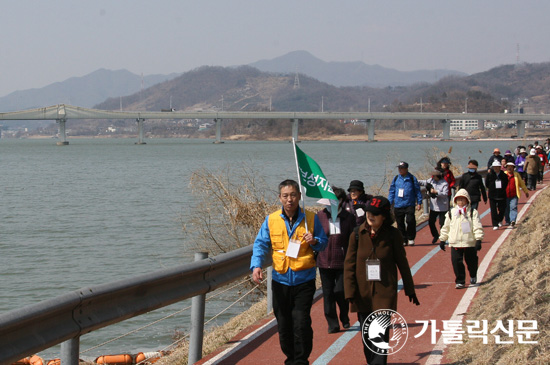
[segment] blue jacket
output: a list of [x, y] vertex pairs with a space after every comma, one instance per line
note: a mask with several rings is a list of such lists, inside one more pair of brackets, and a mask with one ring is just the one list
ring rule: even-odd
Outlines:
[[[399, 174], [394, 178], [390, 186], [388, 199], [395, 208], [403, 208], [418, 205], [422, 203], [422, 197], [420, 187], [418, 181], [415, 176], [408, 172], [404, 177]], [[399, 198], [399, 193], [402, 188], [403, 190], [403, 196]]]
[[[253, 247], [253, 251], [250, 268], [252, 270], [257, 267], [261, 268], [267, 255], [271, 254], [271, 241], [268, 223], [269, 216], [267, 216], [263, 223], [255, 240]], [[273, 280], [279, 283], [289, 286], [296, 286], [315, 279], [316, 275], [316, 267], [307, 270], [295, 271], [289, 268], [285, 274], [281, 274], [273, 269], [272, 276]], [[315, 252], [323, 251], [327, 245], [328, 239], [317, 216], [314, 219], [313, 235], [317, 242], [312, 248]], [[296, 228], [306, 216], [300, 209], [298, 217], [291, 231], [289, 221], [282, 213], [280, 218], [285, 220], [286, 227], [289, 238], [293, 235], [295, 226]]]

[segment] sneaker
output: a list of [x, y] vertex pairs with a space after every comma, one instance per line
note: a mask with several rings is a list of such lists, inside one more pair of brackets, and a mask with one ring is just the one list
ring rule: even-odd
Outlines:
[[502, 223], [499, 222], [498, 225], [498, 227], [502, 227]]
[[515, 223], [517, 222], [513, 221], [509, 224], [513, 227], [517, 224]]
[[415, 242], [414, 240], [408, 240], [408, 245], [410, 246], [414, 246]]
[[499, 227], [498, 226], [494, 226], [493, 229], [494, 230], [498, 230]]
[[472, 285], [477, 283], [477, 277], [473, 277], [471, 278], [470, 279], [470, 284], [472, 284]]
[[460, 289], [465, 287], [465, 285], [460, 283], [457, 283], [455, 286], [456, 289]]
[[407, 246], [408, 244], [409, 243], [405, 242], [404, 241], [403, 246]]
[[432, 244], [436, 244], [438, 240], [438, 237], [434, 237], [432, 241]]

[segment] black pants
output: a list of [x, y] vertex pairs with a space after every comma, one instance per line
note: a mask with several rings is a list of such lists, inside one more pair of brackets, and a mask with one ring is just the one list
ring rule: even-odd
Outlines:
[[439, 219], [439, 225], [440, 229], [444, 224], [445, 220], [446, 212], [430, 211], [429, 216], [429, 226], [431, 234], [433, 238], [438, 238], [439, 236], [439, 232], [436, 227], [436, 220]]
[[[371, 313], [366, 313], [358, 312], [358, 319], [360, 323], [360, 330], [363, 336], [360, 336], [362, 343], [365, 357], [368, 365], [383, 365], [387, 364], [387, 357], [389, 356], [370, 351], [369, 347], [374, 348], [376, 346], [368, 339], [368, 333], [363, 333], [363, 324]], [[388, 330], [384, 335], [383, 338], [385, 342], [389, 342], [389, 336], [390, 334]], [[365, 342], [369, 344], [368, 348], [365, 344]]]
[[[324, 305], [324, 312], [328, 325], [328, 330], [339, 329], [339, 319], [342, 324], [349, 324], [349, 305], [345, 298], [343, 280], [343, 269], [335, 269], [319, 268], [322, 286]], [[338, 306], [340, 314], [338, 318], [336, 306], [337, 304]]]
[[477, 251], [475, 247], [468, 247], [464, 248], [451, 248], [451, 257], [453, 268], [455, 275], [455, 284], [465, 284], [465, 268], [464, 261], [465, 261], [469, 271], [470, 278], [477, 277], [478, 261]]
[[506, 208], [506, 198], [498, 200], [493, 199], [489, 199], [490, 203], [491, 214], [492, 226], [494, 227], [496, 226], [503, 221]]
[[275, 316], [277, 320], [280, 346], [287, 358], [285, 361], [285, 365], [298, 364], [309, 364], [308, 358], [312, 350], [313, 337], [312, 322], [310, 314], [315, 290], [315, 280], [310, 281], [296, 286], [287, 286], [272, 280], [273, 304], [273, 308]]
[[399, 208], [394, 208], [394, 213], [398, 228], [403, 236], [404, 242], [407, 242], [409, 240], [414, 240], [416, 236], [416, 228], [415, 209], [414, 205], [409, 207]]
[[531, 190], [535, 190], [536, 188], [537, 179], [537, 175], [531, 174], [527, 174], [527, 188]]

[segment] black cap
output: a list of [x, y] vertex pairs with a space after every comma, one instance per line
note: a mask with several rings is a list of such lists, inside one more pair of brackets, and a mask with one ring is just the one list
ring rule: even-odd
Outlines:
[[410, 165], [406, 162], [402, 161], [396, 166], [399, 167], [404, 168], [408, 168], [409, 166]]
[[362, 181], [356, 180], [352, 180], [348, 189], [348, 193], [351, 189], [356, 189], [362, 191], [364, 191], [364, 185]]
[[389, 213], [391, 209], [391, 205], [388, 199], [382, 196], [375, 196], [368, 202], [366, 208], [365, 208], [367, 212], [370, 212], [375, 215], [385, 214]]

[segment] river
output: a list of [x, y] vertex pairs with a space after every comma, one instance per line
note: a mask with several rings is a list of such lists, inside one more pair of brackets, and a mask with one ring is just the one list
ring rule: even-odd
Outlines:
[[[181, 228], [193, 212], [195, 200], [190, 191], [189, 182], [192, 172], [202, 168], [217, 170], [229, 165], [236, 167], [245, 162], [253, 167], [272, 189], [285, 178], [297, 178], [292, 145], [288, 142], [229, 142], [213, 145], [212, 140], [152, 139], [145, 145], [135, 145], [131, 139], [72, 139], [69, 146], [57, 146], [55, 140], [1, 139], [0, 144], [0, 313], [42, 301], [80, 288], [114, 281], [192, 261], [193, 254], [186, 246], [186, 237]], [[366, 185], [381, 185], [388, 170], [394, 174], [397, 161], [408, 161], [412, 173], [424, 166], [428, 154], [433, 154], [434, 147], [450, 154], [453, 163], [465, 166], [470, 157], [479, 160], [481, 166], [485, 165], [494, 147], [513, 150], [520, 141], [462, 141], [332, 142], [301, 142], [300, 148], [318, 162], [331, 184], [346, 188], [352, 179], [362, 179]], [[94, 358], [102, 354], [133, 353], [158, 350], [173, 342], [173, 333], [186, 330], [189, 322], [189, 311], [144, 330], [87, 353], [82, 358]], [[86, 335], [81, 338], [81, 351], [142, 326], [186, 306], [186, 301]], [[207, 306], [207, 318], [226, 303], [222, 298]], [[40, 353], [43, 358], [58, 357], [59, 346]], [[224, 318], [242, 312], [244, 304], [231, 309]], [[314, 199], [308, 199], [307, 204], [314, 204]]]

